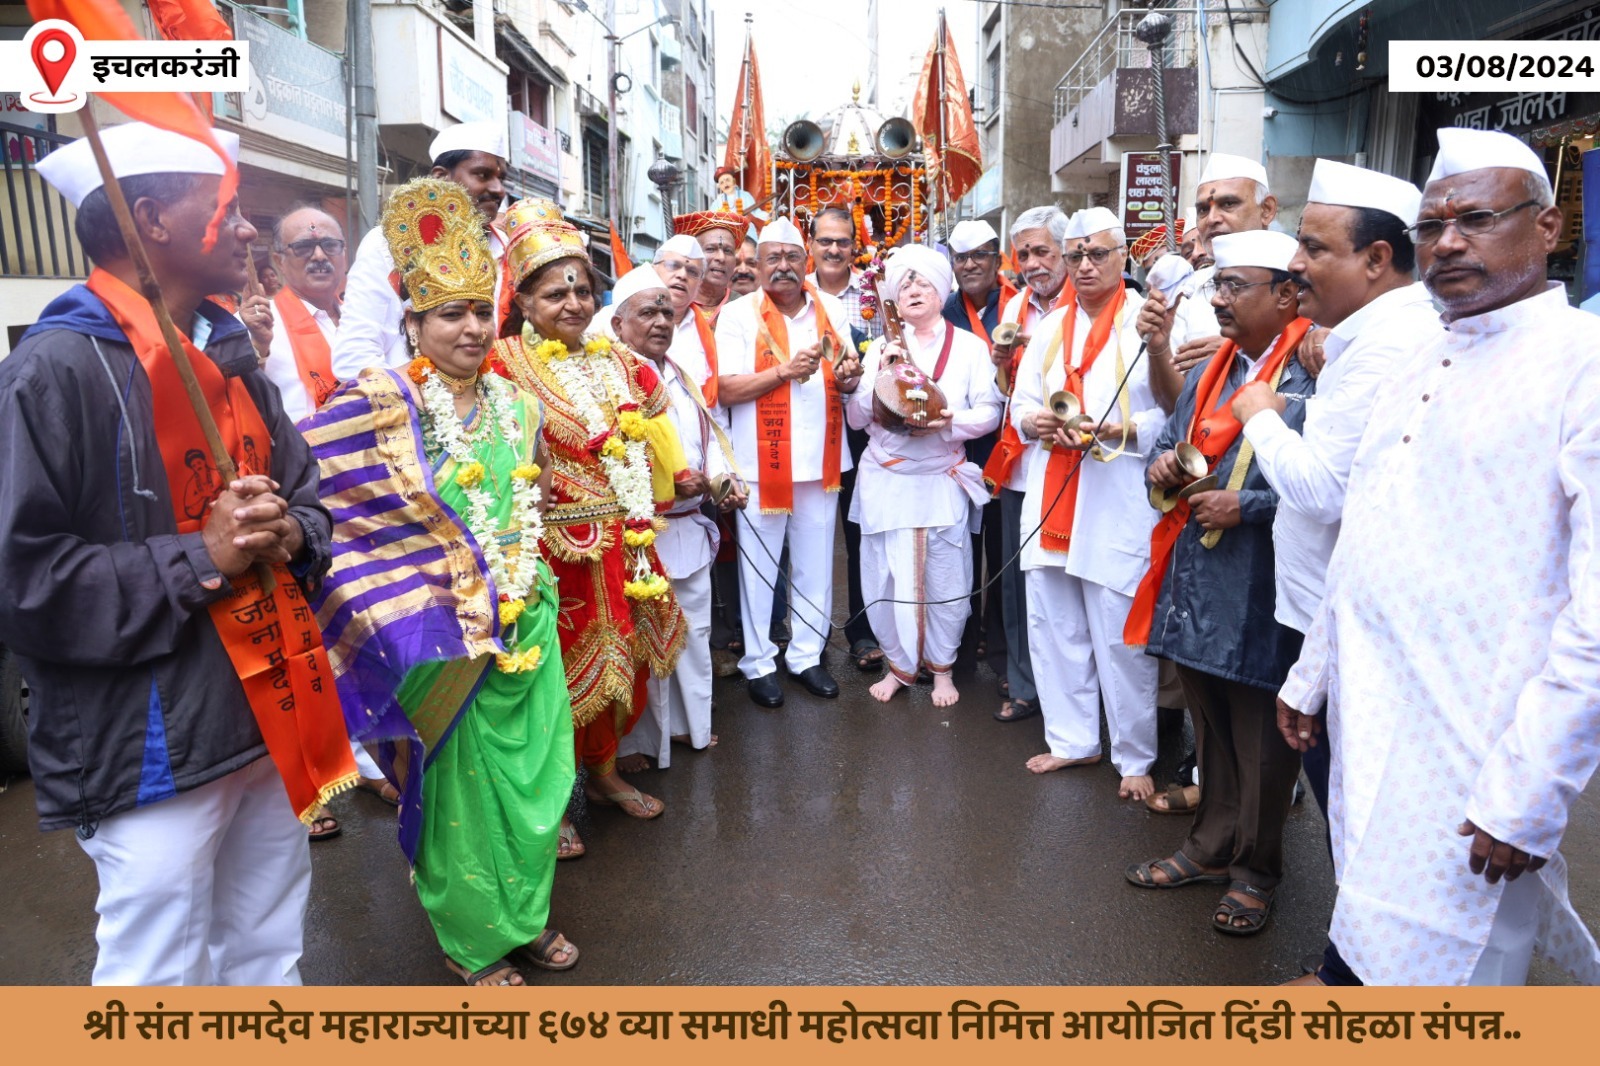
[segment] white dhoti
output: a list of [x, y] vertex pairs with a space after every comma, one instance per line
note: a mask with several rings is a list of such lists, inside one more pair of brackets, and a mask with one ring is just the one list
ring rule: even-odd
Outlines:
[[629, 735], [619, 742], [618, 755], [643, 754], [652, 757], [663, 770], [670, 765], [671, 737], [687, 736], [692, 747], [700, 750], [709, 746], [711, 735], [711, 710], [713, 677], [710, 638], [712, 604], [710, 561], [686, 578], [672, 577], [673, 591], [688, 623], [687, 640], [674, 671], [665, 678], [650, 677], [647, 682], [648, 705]]
[[311, 869], [307, 830], [293, 812], [282, 781], [270, 758], [264, 757], [231, 774], [167, 800], [102, 819], [92, 837], [79, 843], [95, 864], [99, 881], [97, 938], [99, 952], [92, 982], [97, 985], [297, 985]]
[[777, 649], [768, 632], [779, 560], [787, 537], [790, 554], [790, 599], [792, 640], [785, 655], [788, 670], [796, 674], [819, 664], [829, 634], [834, 576], [834, 541], [837, 524], [838, 493], [825, 491], [821, 480], [793, 485], [793, 514], [761, 514], [759, 486], [751, 482], [751, 500], [738, 517], [739, 568], [745, 651], [739, 665], [744, 676], [750, 680], [775, 672]]
[[952, 668], [969, 613], [973, 562], [967, 524], [937, 528], [896, 529], [862, 535], [861, 580], [868, 618], [891, 668], [904, 683], [913, 683], [920, 665], [935, 673], [948, 673]]
[[1156, 718], [1157, 660], [1123, 643], [1123, 630], [1133, 599], [1107, 587], [1069, 575], [1059, 567], [1042, 567], [1026, 572], [1029, 627], [1029, 647], [1050, 754], [1068, 760], [1100, 755], [1099, 708], [1104, 699], [1113, 764], [1124, 777], [1148, 775], [1156, 757], [1157, 727]]

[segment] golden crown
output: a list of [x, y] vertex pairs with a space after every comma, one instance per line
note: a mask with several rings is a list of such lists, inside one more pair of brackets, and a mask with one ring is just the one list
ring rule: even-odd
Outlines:
[[419, 178], [394, 191], [382, 214], [381, 227], [413, 309], [421, 313], [456, 300], [494, 302], [496, 263], [489, 246], [481, 214], [460, 184], [442, 179]]
[[565, 258], [589, 259], [583, 238], [575, 226], [565, 220], [561, 210], [551, 201], [544, 199], [524, 199], [516, 203], [505, 213], [505, 224], [509, 242], [507, 254], [512, 283], [519, 288], [528, 277], [546, 264]]

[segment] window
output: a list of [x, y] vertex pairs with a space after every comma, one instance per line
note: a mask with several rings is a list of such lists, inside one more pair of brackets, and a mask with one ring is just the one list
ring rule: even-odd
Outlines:
[[985, 63], [984, 80], [984, 106], [987, 118], [997, 114], [1000, 106], [1001, 78], [1002, 70], [1001, 51], [998, 45], [988, 56]]
[[548, 128], [551, 124], [549, 120], [551, 87], [547, 82], [533, 75], [513, 69], [508, 77], [511, 110], [521, 112], [540, 125]]
[[697, 87], [693, 79], [686, 76], [685, 81], [684, 109], [691, 117], [691, 123], [693, 120], [692, 116], [698, 114], [698, 98]]

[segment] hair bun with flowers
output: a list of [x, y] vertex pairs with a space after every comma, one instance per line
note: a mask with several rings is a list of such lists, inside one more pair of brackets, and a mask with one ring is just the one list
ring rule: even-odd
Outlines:
[[385, 207], [380, 224], [414, 311], [423, 312], [457, 300], [493, 302], [496, 277], [496, 264], [485, 233], [482, 216], [459, 183], [439, 179], [421, 177], [395, 190]]

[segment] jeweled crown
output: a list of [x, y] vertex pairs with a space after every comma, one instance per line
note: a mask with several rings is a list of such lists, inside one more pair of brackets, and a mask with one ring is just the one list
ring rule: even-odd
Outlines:
[[565, 220], [560, 208], [549, 200], [529, 198], [518, 201], [507, 210], [504, 221], [509, 241], [507, 255], [512, 283], [519, 288], [530, 275], [546, 264], [565, 258], [589, 259], [583, 238], [575, 226]]
[[489, 246], [482, 216], [460, 184], [436, 178], [418, 178], [394, 191], [382, 214], [381, 227], [413, 309], [420, 313], [457, 300], [494, 302], [496, 263]]

